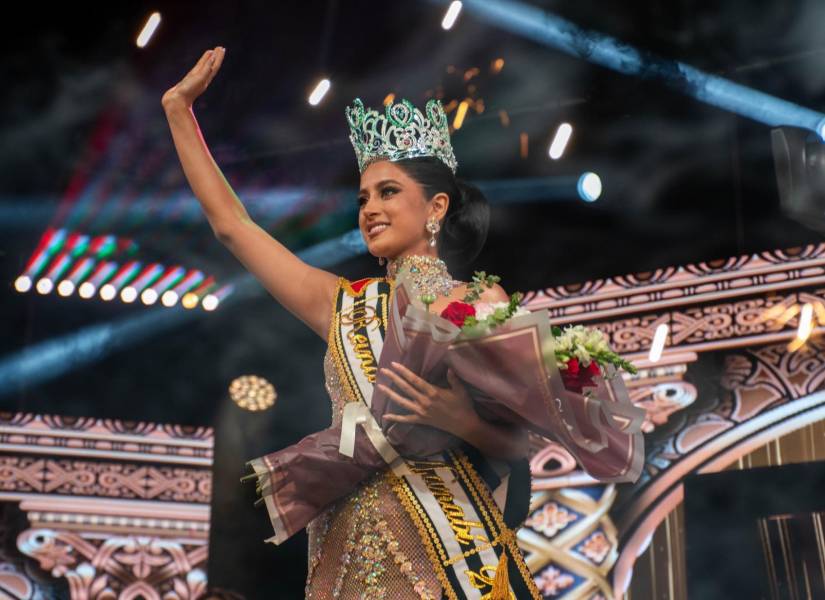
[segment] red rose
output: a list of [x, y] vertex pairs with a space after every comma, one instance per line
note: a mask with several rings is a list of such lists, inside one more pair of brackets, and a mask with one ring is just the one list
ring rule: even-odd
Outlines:
[[473, 305], [459, 301], [453, 301], [442, 311], [440, 316], [448, 320], [460, 328], [468, 316], [475, 316], [476, 312]]
[[595, 387], [596, 383], [593, 381], [593, 377], [602, 374], [596, 361], [591, 361], [587, 368], [582, 368], [577, 358], [571, 358], [567, 363], [567, 369], [560, 371], [565, 388], [576, 393], [582, 393], [584, 387]]

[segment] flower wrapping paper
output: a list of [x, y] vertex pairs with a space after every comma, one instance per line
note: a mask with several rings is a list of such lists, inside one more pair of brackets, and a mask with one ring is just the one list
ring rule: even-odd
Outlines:
[[[595, 386], [583, 390], [567, 389], [555, 360], [553, 339], [547, 309], [513, 317], [492, 329], [478, 328], [467, 332], [411, 300], [411, 284], [402, 272], [397, 279], [383, 346], [379, 349], [377, 382], [395, 390], [395, 383], [380, 370], [397, 361], [433, 385], [447, 386], [446, 372], [449, 367], [468, 388], [479, 414], [490, 421], [523, 426], [563, 445], [589, 475], [603, 482], [630, 482], [638, 480], [643, 464], [644, 452], [641, 426], [645, 411], [632, 405], [620, 374], [610, 365], [604, 374], [591, 377]], [[385, 413], [407, 413], [377, 386], [371, 386], [369, 407], [349, 412], [345, 406], [343, 423], [308, 436], [296, 444], [248, 462], [257, 473], [260, 493], [265, 502], [276, 533], [269, 541], [280, 543], [303, 528], [333, 502], [354, 490], [366, 477], [405, 458], [423, 458], [461, 444], [460, 440], [447, 432], [425, 425], [383, 421]]]

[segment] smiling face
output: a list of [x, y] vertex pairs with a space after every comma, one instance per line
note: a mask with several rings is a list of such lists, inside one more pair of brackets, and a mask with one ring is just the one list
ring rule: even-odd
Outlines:
[[380, 160], [369, 165], [361, 175], [358, 199], [359, 207], [359, 228], [369, 251], [373, 255], [390, 259], [413, 254], [426, 255], [436, 255], [436, 250], [428, 245], [430, 235], [426, 228], [426, 222], [432, 215], [441, 223], [449, 203], [449, 196], [444, 193], [438, 193], [428, 200], [423, 188], [400, 167], [387, 160]]

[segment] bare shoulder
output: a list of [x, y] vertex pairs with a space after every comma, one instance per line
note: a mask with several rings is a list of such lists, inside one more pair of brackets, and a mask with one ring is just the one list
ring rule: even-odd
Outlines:
[[[509, 296], [504, 289], [500, 285], [496, 283], [492, 287], [486, 288], [481, 293], [480, 298], [483, 302], [487, 302], [491, 303], [496, 302], [509, 301]], [[452, 295], [457, 298], [463, 298], [466, 294], [468, 290], [469, 282], [459, 282], [462, 284], [454, 288]]]
[[480, 296], [482, 301], [491, 303], [496, 302], [505, 302], [509, 301], [509, 296], [502, 287], [496, 283], [491, 287], [484, 290]]

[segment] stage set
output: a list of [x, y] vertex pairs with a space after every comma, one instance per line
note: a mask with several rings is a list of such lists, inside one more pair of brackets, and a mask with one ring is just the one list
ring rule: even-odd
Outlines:
[[[211, 47], [226, 47], [225, 62], [193, 109], [214, 160], [256, 223], [307, 263], [352, 280], [385, 275], [358, 230], [358, 175], [343, 109], [357, 97], [383, 109], [406, 97], [419, 109], [432, 97], [442, 102], [461, 177], [476, 184], [491, 203], [487, 242], [472, 265], [456, 267], [452, 275], [466, 282], [476, 269], [499, 275], [506, 292], [522, 291], [521, 308], [546, 315], [552, 326], [583, 325], [603, 333], [612, 349], [637, 369], [620, 377], [640, 420], [627, 426], [644, 446], [635, 480], [606, 482], [593, 477], [564, 443], [531, 431], [529, 441], [530, 506], [515, 536], [533, 597], [569, 600], [825, 599], [825, 50], [818, 39], [825, 8], [814, 0], [789, 2], [666, 3], [650, 0], [605, 10], [603, 3], [499, 0], [400, 3], [316, 1], [298, 4], [226, 3], [33, 8], [5, 43], [0, 212], [0, 299], [0, 599], [159, 600], [303, 598], [310, 554], [304, 531], [276, 545], [268, 512], [244, 477], [245, 463], [329, 427], [331, 412], [324, 374], [326, 343], [279, 304], [216, 238], [181, 168], [160, 99]], [[443, 597], [497, 600], [492, 574], [461, 596], [445, 590]]]

